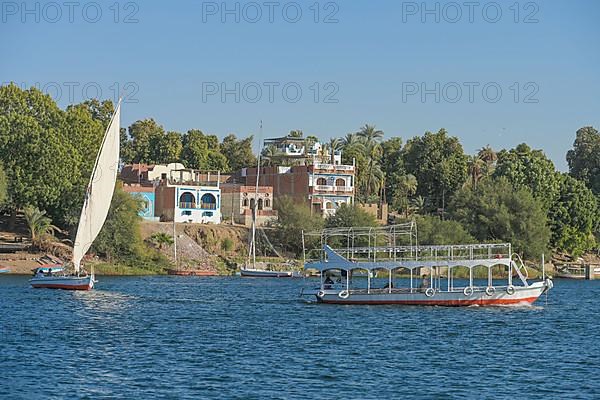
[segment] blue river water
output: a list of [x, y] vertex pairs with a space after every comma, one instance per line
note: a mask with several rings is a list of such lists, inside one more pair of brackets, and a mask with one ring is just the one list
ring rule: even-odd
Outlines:
[[70, 292], [28, 288], [27, 277], [0, 276], [0, 399], [236, 399], [522, 399], [536, 398], [600, 399], [600, 306], [600, 282], [555, 281], [555, 288], [531, 307], [463, 308], [388, 306], [347, 306], [308, 304], [298, 299], [299, 288], [316, 284], [304, 280], [180, 277], [101, 277], [97, 289], [89, 292]]

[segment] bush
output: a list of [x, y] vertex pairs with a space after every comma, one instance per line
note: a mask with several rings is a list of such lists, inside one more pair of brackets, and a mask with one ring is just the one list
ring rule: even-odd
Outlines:
[[[312, 215], [310, 209], [307, 205], [302, 203], [298, 204], [288, 197], [283, 197], [276, 200], [275, 204], [275, 208], [278, 212], [278, 220], [274, 226], [277, 232], [277, 237], [279, 242], [283, 248], [298, 255], [302, 254], [302, 231], [307, 232], [322, 229], [324, 225], [324, 219], [319, 215]], [[318, 238], [306, 238], [306, 247], [314, 247]]]
[[232, 249], [233, 251], [234, 244], [233, 240], [230, 238], [224, 238], [221, 243], [221, 248], [223, 251], [230, 252]]

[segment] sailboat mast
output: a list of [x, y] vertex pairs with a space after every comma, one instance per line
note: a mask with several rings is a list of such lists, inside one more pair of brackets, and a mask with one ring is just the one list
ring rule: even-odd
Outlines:
[[257, 170], [255, 188], [255, 196], [252, 229], [252, 242], [251, 249], [252, 247], [253, 268], [256, 269], [256, 223], [258, 207], [258, 200], [259, 182], [261, 165], [261, 161], [262, 145], [261, 143], [263, 131], [262, 120], [260, 121], [259, 142], [259, 150], [257, 160]]
[[174, 258], [175, 266], [176, 270], [178, 268], [177, 255], [177, 237], [176, 228], [175, 213], [174, 211], [173, 218], [173, 234], [174, 254]]

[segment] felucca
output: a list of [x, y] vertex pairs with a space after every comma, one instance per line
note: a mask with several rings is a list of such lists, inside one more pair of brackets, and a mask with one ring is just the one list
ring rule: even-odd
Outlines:
[[91, 290], [95, 283], [93, 270], [89, 274], [82, 269], [81, 261], [98, 235], [104, 224], [109, 210], [116, 182], [120, 148], [120, 113], [121, 99], [118, 104], [103, 138], [87, 188], [79, 222], [73, 250], [72, 263], [73, 270], [70, 274], [64, 273], [58, 275], [50, 273], [46, 274], [39, 272], [29, 281], [34, 288], [45, 288], [75, 290]]

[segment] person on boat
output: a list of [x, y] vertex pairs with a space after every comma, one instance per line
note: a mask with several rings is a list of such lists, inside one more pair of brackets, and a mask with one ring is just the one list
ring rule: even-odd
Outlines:
[[328, 275], [325, 280], [324, 283], [324, 284], [330, 288], [332, 287], [330, 286], [334, 284], [334, 281], [330, 278], [332, 277]]
[[47, 276], [51, 276], [53, 275], [52, 268], [48, 268]]
[[39, 267], [36, 271], [34, 276], [38, 278], [44, 276], [44, 273], [42, 269], [40, 268]]
[[419, 288], [423, 291], [424, 291], [430, 286], [428, 277], [426, 276], [428, 275], [422, 275], [422, 280], [421, 284]]

